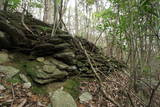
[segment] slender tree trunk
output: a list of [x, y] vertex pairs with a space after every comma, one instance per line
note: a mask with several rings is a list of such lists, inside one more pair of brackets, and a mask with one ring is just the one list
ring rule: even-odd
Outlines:
[[59, 11], [59, 26], [57, 26], [61, 29], [62, 29], [63, 23], [63, 18], [62, 20], [63, 12], [63, 0], [61, 0]]
[[70, 8], [70, 6], [68, 12], [68, 16], [67, 23], [69, 32], [71, 29], [71, 19], [70, 21], [71, 15], [71, 14], [70, 10], [71, 12]]
[[75, 0], [75, 34], [78, 35], [78, 25], [79, 27], [78, 20], [78, 5], [77, 0]]
[[54, 16], [53, 21], [54, 19], [53, 26], [53, 27], [51, 35], [53, 37], [54, 36], [58, 26], [59, 26], [58, 23], [58, 17], [59, 19], [58, 13], [59, 15], [58, 10], [58, 3], [57, 2], [59, 1], [55, 0], [54, 1]]
[[0, 0], [0, 10], [3, 10], [4, 8], [4, 3], [5, 1], [4, 0]]
[[45, 0], [44, 2], [45, 6], [44, 11], [43, 21], [46, 23], [50, 23], [49, 24], [53, 23], [53, 16], [52, 18], [53, 14], [53, 8], [51, 0]]

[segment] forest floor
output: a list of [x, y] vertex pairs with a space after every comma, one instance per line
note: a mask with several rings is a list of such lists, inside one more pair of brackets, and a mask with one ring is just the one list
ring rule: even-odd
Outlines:
[[[0, 104], [4, 106], [10, 107], [11, 104], [11, 107], [45, 107], [49, 105], [50, 105], [49, 95], [42, 95], [34, 93], [33, 93], [31, 89], [29, 88], [24, 87], [24, 84], [17, 83], [15, 84], [8, 81], [4, 81], [3, 78], [1, 78], [0, 82], [5, 86], [4, 90], [1, 86], [0, 91]], [[85, 81], [81, 82], [79, 87], [80, 93], [87, 92], [88, 92], [93, 96], [92, 100], [88, 101], [89, 102], [81, 103], [78, 98], [76, 102], [77, 102], [78, 107], [104, 107], [108, 106], [110, 107], [114, 107], [114, 104], [110, 103], [110, 102], [105, 100], [105, 98], [103, 98], [103, 93], [102, 95], [99, 89], [100, 87], [96, 80], [94, 81]], [[103, 83], [107, 86], [106, 91], [108, 94], [108, 96], [110, 96], [116, 100], [119, 101], [119, 99], [125, 101], [126, 97], [119, 95], [120, 92], [124, 90], [127, 86], [128, 77], [125, 73], [119, 72], [115, 72], [108, 76], [107, 75], [106, 81]], [[6, 76], [4, 74], [0, 74], [0, 77], [2, 77]]]
[[[4, 80], [3, 78], [5, 75], [1, 73], [0, 76], [1, 77], [0, 82], [1, 83], [0, 88], [0, 106], [5, 107], [51, 107], [51, 102], [49, 96], [49, 94], [38, 94], [34, 92], [33, 93], [32, 87], [29, 88], [25, 87], [24, 83], [13, 83], [9, 81]], [[147, 86], [146, 85], [145, 89], [139, 89], [139, 91], [143, 91], [143, 95], [142, 93], [137, 94], [132, 90], [128, 90], [129, 88], [129, 81], [130, 81], [129, 77], [126, 72], [113, 72], [107, 76], [105, 76], [103, 83], [104, 85], [105, 83], [105, 91], [107, 92], [107, 96], [113, 99], [114, 99], [114, 101], [119, 103], [122, 107], [131, 107], [131, 102], [138, 107], [145, 107], [148, 103], [149, 99], [145, 100], [141, 98], [149, 93], [147, 92], [152, 90]], [[82, 81], [77, 89], [80, 93], [81, 94], [85, 92], [87, 92], [91, 94], [93, 98], [86, 102], [81, 102], [79, 98], [76, 98], [75, 100], [77, 104], [77, 107], [116, 107], [116, 106], [104, 97], [103, 93], [101, 93], [100, 89], [101, 87], [99, 83], [96, 79], [92, 79], [91, 81], [86, 80]], [[150, 106], [152, 107], [158, 107], [160, 98], [160, 92], [159, 94], [157, 90], [153, 99], [153, 104], [155, 104]], [[143, 87], [145, 86], [140, 86]]]

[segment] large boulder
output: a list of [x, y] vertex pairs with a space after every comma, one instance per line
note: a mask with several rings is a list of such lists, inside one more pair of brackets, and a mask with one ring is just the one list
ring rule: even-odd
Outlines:
[[70, 94], [66, 92], [61, 89], [56, 90], [53, 94], [52, 94], [50, 98], [52, 105], [52, 107], [77, 107], [76, 103], [73, 98]]
[[83, 103], [87, 103], [92, 100], [92, 96], [89, 92], [85, 92], [83, 93], [79, 96], [79, 99], [82, 104]]

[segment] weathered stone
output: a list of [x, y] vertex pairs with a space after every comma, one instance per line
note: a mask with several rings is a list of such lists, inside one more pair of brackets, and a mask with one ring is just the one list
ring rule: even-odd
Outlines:
[[55, 49], [58, 50], [63, 50], [71, 47], [71, 45], [67, 43], [63, 43], [61, 44], [55, 45]]
[[0, 52], [0, 64], [10, 61], [9, 60], [8, 54], [4, 52]]
[[4, 66], [0, 65], [0, 72], [4, 73], [5, 75], [6, 73], [6, 78], [11, 78], [17, 74], [20, 70], [15, 68], [11, 66]]
[[44, 65], [43, 67], [43, 71], [45, 71], [45, 72], [50, 74], [51, 72], [51, 74], [57, 71], [57, 69], [59, 73], [59, 70], [55, 67], [57, 66], [51, 65]]
[[30, 82], [27, 77], [23, 74], [19, 74], [19, 76], [23, 82], [24, 81], [25, 83], [29, 83]]
[[75, 56], [74, 52], [70, 51], [68, 52], [64, 52], [55, 54], [54, 56], [60, 58], [74, 58]]
[[39, 62], [44, 62], [45, 60], [45, 58], [43, 57], [39, 57], [35, 59]]
[[2, 91], [6, 89], [3, 85], [0, 84], [0, 91]]
[[69, 67], [70, 66], [66, 64], [53, 58], [50, 58], [51, 63], [55, 65], [60, 69], [68, 69]]
[[73, 64], [74, 62], [75, 56], [74, 52], [61, 52], [63, 53], [58, 53], [54, 55], [54, 57], [63, 61], [68, 64]]
[[[67, 77], [68, 73], [64, 71], [60, 71], [60, 70], [56, 68], [54, 69], [50, 70], [52, 71], [46, 71], [48, 72], [41, 70], [41, 69], [36, 72], [36, 76], [37, 78], [46, 79], [54, 78], [55, 79], [63, 79], [66, 75]], [[51, 73], [48, 73], [49, 72]]]
[[68, 73], [66, 71], [62, 71], [57, 68], [54, 64], [50, 65], [45, 65], [41, 68], [36, 70], [36, 72], [34, 72], [34, 75], [31, 75], [33, 80], [38, 83], [40, 84], [44, 84], [54, 81], [59, 80], [63, 80], [67, 75], [68, 77]]
[[52, 107], [77, 107], [77, 106], [73, 98], [70, 94], [66, 92], [61, 89], [59, 89], [55, 91], [50, 98], [52, 105]]
[[43, 79], [37, 78], [33, 78], [34, 81], [39, 84], [46, 84], [52, 82], [57, 80], [53, 78], [47, 79]]
[[70, 71], [74, 71], [77, 70], [77, 67], [75, 66], [71, 66], [67, 69]]
[[85, 102], [86, 103], [91, 100], [92, 100], [92, 96], [89, 92], [85, 92], [83, 93], [79, 96], [79, 99], [82, 104], [83, 103]]
[[64, 40], [60, 38], [53, 38], [48, 41], [48, 42], [56, 45], [59, 44], [64, 43]]
[[23, 84], [23, 88], [27, 88], [26, 89], [31, 88], [31, 86], [32, 86], [30, 82], [25, 83]]
[[43, 63], [46, 65], [52, 65], [52, 64], [49, 60], [45, 60]]

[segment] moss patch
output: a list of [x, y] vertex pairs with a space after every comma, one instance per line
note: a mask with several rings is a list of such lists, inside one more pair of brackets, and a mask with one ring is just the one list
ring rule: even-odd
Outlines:
[[47, 93], [46, 89], [45, 89], [40, 86], [39, 87], [36, 83], [34, 86], [34, 83], [31, 89], [32, 92], [36, 94], [42, 95], [46, 95]]
[[36, 67], [38, 67], [42, 64], [41, 63], [34, 61], [30, 62], [27, 62], [26, 65], [26, 73], [30, 75], [34, 78], [35, 75], [36, 77], [36, 73], [38, 68]]
[[49, 27], [44, 26], [46, 27], [38, 25], [37, 24], [38, 29], [45, 31], [49, 31], [53, 29]]
[[15, 67], [19, 69], [19, 70], [25, 74], [30, 75], [33, 77], [36, 75], [36, 72], [38, 68], [36, 67], [43, 65], [41, 63], [36, 61], [37, 60], [33, 61], [29, 61], [28, 58], [27, 58], [23, 55], [21, 56], [22, 55], [18, 55], [20, 56], [22, 57], [17, 57], [17, 55], [15, 59], [17, 60], [12, 60], [16, 63]]
[[69, 93], [73, 96], [74, 99], [78, 98], [79, 94], [79, 91], [80, 81], [76, 79], [69, 79], [71, 80], [66, 80], [65, 84], [64, 85], [64, 91], [68, 92]]

